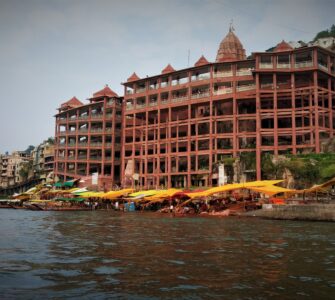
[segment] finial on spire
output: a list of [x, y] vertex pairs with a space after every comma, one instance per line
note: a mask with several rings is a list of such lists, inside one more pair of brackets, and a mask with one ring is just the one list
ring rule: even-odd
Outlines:
[[232, 18], [230, 24], [229, 28], [229, 32], [231, 32], [235, 31], [235, 30], [233, 26], [233, 20]]

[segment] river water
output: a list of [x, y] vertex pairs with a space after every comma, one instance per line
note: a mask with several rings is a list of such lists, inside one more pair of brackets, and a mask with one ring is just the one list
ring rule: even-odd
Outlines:
[[201, 299], [334, 299], [335, 291], [335, 223], [279, 221], [265, 220], [253, 218], [173, 218], [172, 216], [153, 213], [120, 213], [109, 211], [75, 212], [40, 212], [20, 210], [0, 209], [0, 299]]

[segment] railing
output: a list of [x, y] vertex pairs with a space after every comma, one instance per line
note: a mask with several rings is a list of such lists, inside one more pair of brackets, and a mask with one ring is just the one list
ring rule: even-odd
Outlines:
[[75, 147], [76, 145], [76, 143], [68, 143], [68, 147]]
[[273, 63], [259, 63], [259, 68], [264, 69], [272, 69], [273, 67]]
[[150, 101], [149, 106], [156, 106], [157, 105], [157, 101], [155, 102], [151, 102]]
[[265, 88], [273, 89], [274, 85], [273, 87], [273, 83], [261, 83], [260, 85], [261, 89], [265, 89], [263, 88], [267, 89]]
[[282, 69], [286, 68], [290, 68], [291, 64], [289, 63], [277, 63], [277, 68], [282, 68]]
[[107, 113], [106, 116], [106, 118], [112, 118], [113, 114], [111, 113]]
[[141, 93], [146, 91], [146, 88], [138, 88], [137, 90], [136, 88], [136, 93]]
[[92, 119], [96, 119], [104, 117], [103, 116], [103, 114], [101, 113], [97, 114], [92, 114], [91, 117]]
[[114, 100], [113, 99], [109, 99], [107, 102], [107, 105], [110, 106], [114, 104]]
[[129, 95], [134, 93], [134, 91], [132, 90], [126, 90], [126, 94]]
[[210, 79], [210, 75], [209, 73], [205, 73], [203, 74], [199, 74], [198, 76], [194, 75], [191, 77], [191, 81], [195, 81], [206, 80]]
[[182, 96], [184, 97], [176, 97], [171, 99], [171, 101], [175, 103], [178, 102], [182, 102], [188, 99], [188, 97], [186, 96]]
[[313, 67], [313, 61], [303, 61], [301, 62], [296, 62], [295, 64], [295, 68], [300, 68]]
[[79, 142], [78, 145], [78, 147], [87, 147], [88, 143], [86, 142]]
[[88, 128], [81, 128], [83, 129], [79, 129], [78, 132], [81, 133], [88, 132]]
[[255, 89], [255, 84], [250, 84], [252, 85], [247, 85], [239, 86], [235, 89], [240, 92], [244, 91], [251, 90]]
[[157, 84], [153, 85], [150, 85], [149, 88], [151, 90], [155, 90], [159, 88], [159, 85]]
[[130, 110], [134, 109], [134, 105], [126, 105], [126, 110]]
[[91, 130], [89, 131], [94, 132], [102, 132], [103, 130], [103, 128], [91, 128]]
[[184, 84], [189, 82], [188, 77], [186, 78], [181, 78], [177, 80], [178, 79], [172, 80], [171, 84], [172, 86]]
[[202, 93], [192, 94], [191, 98], [194, 99], [200, 98], [207, 97], [209, 96], [209, 92], [204, 92]]
[[101, 147], [102, 145], [102, 143], [100, 142], [94, 142], [89, 144], [91, 145], [89, 146], [96, 147]]
[[233, 89], [231, 88], [227, 88], [223, 89], [220, 89], [216, 91], [213, 92], [213, 95], [221, 95], [228, 94], [232, 93]]
[[102, 157], [90, 157], [89, 160], [102, 160]]
[[105, 143], [105, 147], [111, 147], [112, 145], [112, 143]]
[[140, 104], [136, 104], [136, 108], [144, 108], [146, 105], [146, 103], [142, 103]]
[[169, 103], [169, 99], [163, 99], [159, 102], [162, 104], [166, 104]]
[[84, 120], [89, 118], [89, 116], [87, 115], [83, 116], [79, 116], [78, 119], [79, 120]]
[[213, 74], [213, 77], [216, 78], [225, 77], [229, 77], [233, 76], [233, 72], [231, 71], [227, 71], [229, 72], [217, 72]]
[[328, 67], [327, 66], [320, 63], [318, 63], [318, 67], [323, 70], [327, 72], [328, 72]]
[[80, 157], [79, 155], [77, 159], [80, 160], [87, 160], [87, 155], [80, 155]]
[[170, 86], [169, 82], [161, 82], [160, 86], [162, 87], [160, 88], [164, 88]]
[[239, 76], [243, 76], [252, 75], [252, 73], [251, 69], [240, 69], [242, 70], [237, 70], [236, 75]]

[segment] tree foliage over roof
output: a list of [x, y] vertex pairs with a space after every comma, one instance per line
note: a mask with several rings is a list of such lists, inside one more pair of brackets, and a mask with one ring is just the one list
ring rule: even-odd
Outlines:
[[331, 37], [335, 37], [335, 25], [333, 24], [330, 28], [322, 31], [318, 32], [313, 40], [314, 41], [315, 41], [320, 38]]

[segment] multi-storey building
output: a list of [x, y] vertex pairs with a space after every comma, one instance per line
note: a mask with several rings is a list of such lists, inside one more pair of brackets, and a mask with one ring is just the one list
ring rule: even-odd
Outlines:
[[0, 182], [0, 188], [7, 188], [23, 182], [25, 180], [30, 176], [32, 176], [32, 170], [27, 169], [27, 175], [25, 179], [20, 172], [21, 168], [31, 160], [30, 154], [24, 151], [15, 151], [10, 154], [1, 155], [0, 158], [1, 171]]
[[84, 177], [88, 177], [94, 173], [99, 173], [99, 186], [108, 188], [120, 182], [121, 144], [121, 131], [122, 99], [107, 86], [99, 92], [94, 93], [88, 104], [84, 104], [75, 97], [62, 104], [56, 117], [55, 148], [55, 176], [62, 180]]
[[140, 79], [135, 73], [124, 83], [125, 91], [123, 110], [122, 160], [121, 175], [123, 185], [158, 186], [163, 185], [169, 187], [173, 186], [214, 185], [218, 183], [217, 164], [226, 157], [238, 157], [251, 153], [256, 161], [255, 178], [261, 179], [261, 161], [264, 151], [277, 155], [283, 153], [297, 153], [307, 151], [320, 152], [320, 144], [323, 140], [333, 136], [334, 129], [335, 65], [334, 52], [315, 46], [294, 49], [283, 41], [271, 52], [257, 52], [247, 59], [241, 43], [231, 29], [221, 43], [214, 63], [210, 63], [202, 56], [193, 67], [175, 71], [170, 64], [160, 74]]
[[46, 179], [54, 169], [54, 144], [47, 141], [45, 141], [36, 147], [35, 147], [31, 154], [33, 159], [33, 168], [35, 177], [38, 177], [42, 179]]

